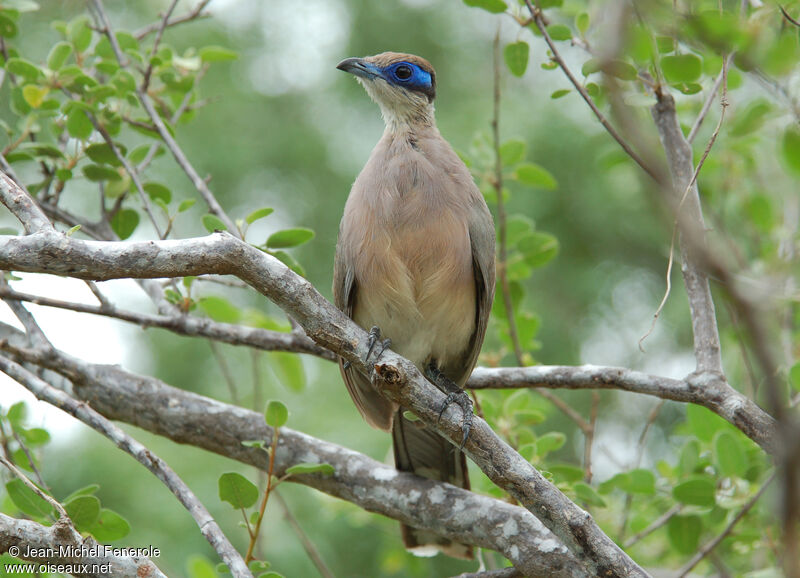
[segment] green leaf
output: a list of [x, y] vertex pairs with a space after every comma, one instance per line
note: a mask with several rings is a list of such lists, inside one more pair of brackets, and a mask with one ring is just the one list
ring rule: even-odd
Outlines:
[[82, 109], [76, 107], [72, 109], [67, 116], [66, 127], [70, 136], [83, 140], [88, 139], [93, 131], [93, 126], [90, 120], [86, 114]]
[[121, 240], [125, 240], [131, 236], [137, 227], [140, 221], [140, 217], [137, 211], [131, 209], [123, 208], [114, 215], [110, 223], [113, 231], [118, 235]]
[[50, 441], [51, 437], [48, 431], [42, 428], [33, 428], [27, 429], [18, 427], [17, 432], [24, 440], [27, 446], [32, 447], [42, 446]]
[[269, 357], [271, 361], [271, 367], [281, 382], [291, 390], [299, 392], [304, 390], [306, 383], [306, 378], [302, 361], [300, 357], [296, 354], [288, 352], [270, 352]]
[[105, 181], [120, 181], [122, 178], [119, 172], [115, 169], [107, 166], [92, 164], [83, 167], [82, 171], [87, 179], [94, 182]]
[[[134, 148], [128, 156], [130, 162], [137, 165], [143, 161], [147, 155], [151, 146], [153, 146], [149, 144], [144, 144], [138, 146]], [[164, 148], [159, 146], [153, 158], [156, 158], [165, 154]]]
[[714, 459], [720, 473], [724, 476], [731, 477], [735, 476], [740, 478], [745, 476], [749, 465], [746, 453], [736, 434], [728, 431], [721, 431], [716, 434], [713, 444]]
[[557, 99], [561, 98], [565, 96], [571, 92], [571, 89], [561, 89], [554, 91], [551, 95], [551, 99]]
[[536, 449], [537, 455], [541, 457], [562, 447], [566, 441], [566, 436], [560, 432], [550, 432], [539, 437], [536, 441]]
[[90, 495], [82, 495], [74, 498], [64, 504], [65, 510], [79, 531], [88, 531], [97, 521], [99, 517], [101, 508], [100, 500], [94, 496]]
[[514, 176], [520, 183], [534, 187], [551, 190], [556, 188], [557, 183], [552, 174], [542, 167], [533, 163], [526, 163], [519, 166], [515, 171]]
[[20, 479], [14, 479], [6, 483], [5, 487], [9, 497], [17, 508], [23, 513], [36, 519], [40, 519], [45, 518], [53, 513], [53, 509], [50, 504], [31, 489]]
[[281, 402], [277, 400], [269, 400], [265, 413], [265, 418], [267, 425], [274, 427], [282, 427], [287, 422], [289, 413], [287, 407]]
[[50, 51], [47, 58], [47, 67], [51, 70], [57, 70], [61, 68], [72, 53], [73, 52], [73, 48], [71, 44], [62, 41], [55, 44]]
[[606, 503], [602, 497], [590, 486], [583, 482], [577, 482], [573, 485], [573, 489], [577, 498], [581, 501], [585, 502], [590, 505], [601, 507], [605, 507]]
[[21, 427], [27, 416], [28, 410], [27, 406], [24, 401], [20, 401], [13, 404], [9, 409], [6, 415], [6, 417], [15, 431]]
[[98, 542], [105, 543], [121, 539], [130, 534], [130, 526], [126, 519], [117, 513], [109, 509], [103, 508], [96, 523], [86, 530], [93, 535]]
[[200, 555], [192, 555], [187, 561], [186, 565], [188, 578], [215, 578], [217, 577], [214, 565], [204, 557]]
[[43, 87], [32, 84], [22, 87], [22, 94], [24, 99], [31, 107], [35, 109], [39, 108], [42, 104], [49, 91], [48, 87]]
[[100, 486], [97, 484], [91, 484], [77, 490], [73, 492], [68, 496], [64, 499], [63, 503], [66, 503], [78, 497], [83, 496], [93, 495], [99, 490]]
[[463, 0], [466, 5], [472, 7], [477, 7], [485, 10], [491, 13], [503, 13], [507, 8], [506, 3], [502, 0]]
[[705, 408], [694, 404], [687, 404], [687, 423], [691, 432], [701, 441], [710, 442], [716, 432], [727, 427], [727, 422], [716, 414]]
[[679, 55], [667, 55], [662, 57], [660, 62], [662, 71], [667, 81], [673, 83], [686, 83], [698, 81], [702, 73], [702, 61], [697, 55], [691, 54], [681, 54]]
[[9, 12], [0, 11], [0, 37], [12, 38], [18, 35], [18, 28], [15, 20], [11, 17]]
[[798, 362], [793, 365], [789, 371], [789, 380], [791, 385], [795, 391], [800, 391], [800, 362]]
[[311, 229], [303, 228], [294, 228], [279, 231], [270, 235], [266, 243], [267, 247], [273, 249], [294, 247], [310, 241], [315, 235]]
[[218, 230], [223, 231], [227, 230], [227, 227], [221, 219], [215, 215], [211, 214], [207, 214], [202, 216], [202, 222], [204, 226], [209, 233], [212, 233]]
[[671, 36], [656, 36], [657, 49], [659, 53], [664, 54], [672, 52], [675, 50], [675, 39]]
[[261, 572], [265, 572], [270, 568], [271, 564], [268, 562], [260, 560], [252, 560], [248, 565], [248, 567], [254, 575], [261, 576], [264, 574], [258, 574]]
[[237, 52], [229, 49], [217, 46], [208, 46], [200, 49], [199, 52], [200, 59], [204, 62], [216, 62], [236, 60], [239, 56]]
[[582, 468], [569, 464], [559, 464], [557, 465], [552, 465], [548, 466], [548, 469], [554, 476], [559, 483], [563, 482], [572, 483], [582, 480], [584, 476], [584, 471]]
[[171, 200], [171, 192], [165, 185], [154, 182], [148, 182], [143, 185], [143, 188], [152, 200], [159, 199], [168, 204]]
[[783, 159], [790, 171], [800, 177], [800, 128], [792, 125], [785, 130], [782, 140], [781, 149]]
[[198, 302], [200, 307], [209, 317], [215, 321], [229, 323], [237, 323], [241, 318], [241, 311], [226, 299], [222, 297], [214, 296], [201, 298]]
[[763, 125], [772, 109], [771, 103], [763, 99], [757, 99], [756, 101], [748, 105], [744, 111], [737, 113], [730, 131], [731, 136], [744, 136], [760, 129]]
[[305, 276], [305, 272], [302, 266], [288, 253], [284, 251], [279, 250], [277, 251], [270, 251], [269, 253], [278, 259], [288, 267], [299, 275]]
[[86, 50], [91, 43], [92, 35], [92, 31], [89, 24], [89, 19], [84, 16], [75, 19], [70, 22], [67, 27], [67, 37], [73, 44], [77, 52], [82, 52]]
[[668, 535], [672, 547], [680, 553], [687, 555], [695, 553], [698, 545], [702, 527], [702, 522], [699, 516], [693, 515], [686, 516], [676, 515], [671, 518], [668, 523]]
[[530, 267], [541, 267], [550, 261], [558, 254], [559, 248], [558, 240], [552, 234], [541, 232], [534, 232], [520, 239], [518, 247], [523, 256], [525, 261]]
[[273, 208], [266, 207], [264, 208], [258, 209], [252, 212], [247, 216], [245, 220], [247, 224], [251, 224], [256, 221], [268, 216], [274, 212]]
[[655, 494], [655, 476], [650, 470], [642, 469], [635, 469], [628, 472], [627, 480], [622, 489], [630, 493], [638, 494], [651, 495]]
[[180, 203], [178, 207], [178, 211], [179, 213], [184, 212], [190, 209], [196, 203], [196, 199], [185, 199]]
[[715, 493], [716, 489], [714, 481], [707, 477], [701, 477], [697, 476], [690, 479], [677, 485], [673, 489], [673, 497], [678, 501], [685, 504], [709, 507], [715, 505]]
[[528, 43], [521, 41], [507, 44], [504, 50], [504, 57], [506, 64], [513, 75], [519, 77], [523, 76], [527, 68], [530, 50]]
[[499, 150], [502, 163], [505, 166], [509, 166], [514, 165], [520, 162], [525, 158], [527, 151], [527, 146], [526, 142], [520, 139], [510, 139], [501, 145]]
[[219, 496], [221, 500], [229, 503], [234, 509], [247, 508], [251, 507], [257, 502], [259, 494], [258, 488], [254, 484], [238, 473], [230, 472], [221, 475], [218, 481], [219, 492]]
[[5, 67], [8, 72], [22, 78], [26, 82], [34, 82], [45, 77], [41, 69], [31, 61], [21, 58], [14, 57], [9, 59], [5, 64]]
[[[122, 164], [108, 144], [104, 142], [91, 144], [84, 150], [89, 158], [96, 163], [111, 165], [117, 167], [122, 166]], [[121, 154], [124, 155], [126, 150], [122, 145], [116, 145]]]
[[547, 31], [551, 38], [551, 39], [559, 41], [570, 40], [573, 38], [572, 32], [568, 26], [561, 24], [552, 24], [547, 27]]
[[332, 465], [325, 463], [301, 463], [288, 467], [285, 474], [305, 474], [318, 473], [324, 475], [332, 475], [335, 471]]
[[590, 20], [589, 16], [587, 12], [580, 12], [575, 18], [575, 25], [582, 37], [589, 28]]

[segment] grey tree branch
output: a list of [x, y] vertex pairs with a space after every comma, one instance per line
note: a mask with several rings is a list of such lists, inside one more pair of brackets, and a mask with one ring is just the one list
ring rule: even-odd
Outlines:
[[[331, 476], [312, 475], [290, 476], [287, 481], [300, 483], [353, 503], [360, 507], [443, 535], [452, 539], [501, 552], [527, 575], [554, 576], [591, 576], [581, 564], [539, 520], [523, 508], [445, 484], [398, 471], [356, 452], [282, 426], [276, 456], [274, 474], [281, 478], [289, 466], [304, 462], [331, 464], [336, 472]], [[241, 445], [243, 441], [261, 440], [270, 445], [273, 430], [265, 424], [262, 414], [227, 404], [169, 386], [156, 379], [132, 374], [116, 366], [90, 364], [55, 350], [45, 352], [25, 348], [25, 337], [14, 328], [0, 323], [0, 343], [7, 354], [18, 361], [49, 369], [44, 376], [61, 388], [69, 388], [75, 396], [109, 419], [123, 421], [181, 443], [193, 445], [265, 470], [268, 466], [263, 451]]]
[[776, 454], [779, 444], [778, 433], [776, 421], [751, 400], [731, 387], [725, 380], [713, 374], [691, 374], [682, 380], [651, 375], [624, 368], [585, 365], [581, 366], [535, 366], [520, 368], [476, 368], [466, 386], [473, 389], [535, 387], [578, 389], [617, 389], [687, 403], [692, 403], [706, 407], [738, 428], [770, 454]]
[[[436, 408], [441, 407], [445, 395], [429, 383], [409, 361], [390, 351], [384, 353], [379, 368], [365, 367], [362, 360], [367, 352], [367, 334], [319, 294], [310, 283], [296, 275], [278, 260], [226, 233], [216, 233], [207, 237], [179, 241], [111, 242], [84, 241], [54, 233], [41, 232], [25, 237], [0, 237], [0, 269], [46, 272], [93, 280], [134, 277], [139, 278], [173, 277], [211, 273], [234, 274], [270, 298], [295, 319], [318, 344], [333, 351], [366, 372], [375, 374], [384, 395], [408, 408], [432, 428], [457, 445], [461, 441], [460, 412], [449, 411], [440, 419]], [[483, 420], [477, 418], [466, 447], [467, 453], [496, 484], [510, 493], [545, 524], [594, 572], [610, 572], [609, 576], [646, 575], [626, 554], [603, 533], [589, 515], [569, 500], [528, 462], [500, 439]]]
[[[0, 513], [0, 554], [8, 552], [11, 548], [18, 548], [20, 553], [15, 557], [37, 563], [68, 564], [86, 567], [84, 571], [76, 572], [72, 575], [90, 578], [106, 578], [110, 576], [126, 578], [167, 578], [147, 557], [114, 556], [112, 552], [106, 553], [104, 546], [99, 544], [91, 537], [84, 538], [71, 526], [60, 521], [49, 527], [27, 520], [16, 519]], [[65, 546], [73, 549], [80, 555], [72, 557], [49, 556], [25, 557], [27, 548], [58, 553], [60, 548]]]
[[[166, 23], [166, 27], [171, 27], [197, 19], [209, 17], [208, 13], [202, 12], [211, 0], [202, 0], [191, 10], [185, 14], [174, 18], [169, 19]], [[141, 40], [150, 34], [157, 31], [162, 25], [162, 21], [159, 20], [141, 28], [134, 32], [134, 36], [139, 40]]]
[[715, 314], [715, 309], [706, 272], [700, 268], [694, 256], [693, 240], [703, 238], [705, 226], [696, 181], [693, 177], [695, 172], [691, 146], [684, 136], [679, 124], [673, 97], [662, 89], [656, 92], [658, 100], [651, 110], [667, 159], [672, 177], [675, 197], [673, 203], [676, 209], [680, 236], [681, 268], [690, 306], [694, 338], [694, 349], [697, 362], [697, 371], [723, 374], [719, 338]]
[[40, 208], [33, 199], [33, 197], [23, 190], [21, 185], [4, 172], [0, 170], [0, 193], [4, 205], [19, 219], [23, 226], [26, 234], [31, 234], [38, 231], [49, 230], [53, 230], [53, 226]]
[[[51, 404], [82, 421], [111, 440], [121, 449], [135, 458], [154, 474], [168, 487], [194, 518], [202, 533], [228, 566], [235, 577], [252, 578], [252, 574], [240, 556], [227, 539], [212, 516], [186, 485], [165, 462], [85, 403], [80, 403], [64, 392], [53, 387], [17, 363], [6, 357], [0, 355], [0, 370], [22, 385], [38, 398]], [[42, 351], [42, 355], [48, 354]]]
[[111, 304], [96, 306], [59, 300], [15, 291], [9, 287], [0, 285], [0, 297], [10, 303], [21, 301], [29, 302], [34, 304], [113, 318], [136, 324], [144, 328], [155, 327], [166, 329], [180, 335], [206, 338], [234, 345], [243, 345], [267, 351], [284, 351], [310, 354], [332, 361], [338, 359], [332, 352], [317, 345], [302, 332], [282, 332], [213, 321], [208, 319], [181, 314], [171, 315], [154, 315], [120, 309]]

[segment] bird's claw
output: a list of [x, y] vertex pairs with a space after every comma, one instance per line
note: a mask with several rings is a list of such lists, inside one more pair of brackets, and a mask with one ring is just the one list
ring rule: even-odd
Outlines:
[[454, 403], [460, 407], [463, 415], [461, 423], [462, 434], [463, 434], [459, 450], [463, 449], [465, 445], [472, 427], [473, 417], [473, 404], [468, 394], [462, 390], [448, 393], [448, 394], [439, 411], [438, 420], [440, 420], [444, 413], [450, 405]]
[[385, 339], [381, 340], [381, 332], [379, 326], [373, 326], [368, 333], [368, 350], [363, 360], [365, 365], [367, 365], [370, 358], [374, 353], [373, 363], [377, 361], [385, 350], [391, 346], [391, 339]]

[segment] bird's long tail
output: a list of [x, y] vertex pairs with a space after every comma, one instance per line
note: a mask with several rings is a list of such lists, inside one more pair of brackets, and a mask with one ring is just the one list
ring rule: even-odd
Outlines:
[[[412, 422], [403, 417], [402, 407], [394, 417], [392, 431], [395, 462], [398, 470], [409, 472], [434, 480], [446, 482], [465, 489], [470, 487], [465, 455], [454, 446], [435, 432], [422, 426], [419, 422]], [[402, 525], [402, 534], [404, 543], [407, 548], [418, 555], [432, 555], [439, 551], [456, 558], [473, 559], [473, 551], [471, 546], [458, 543], [429, 531]]]

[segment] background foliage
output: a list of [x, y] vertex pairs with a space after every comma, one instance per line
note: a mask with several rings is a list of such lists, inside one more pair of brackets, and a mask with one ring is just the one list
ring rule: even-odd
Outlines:
[[[107, 2], [124, 53], [143, 71], [152, 63], [151, 93], [167, 120], [186, 98], [186, 112], [171, 129], [247, 239], [284, 259], [329, 297], [336, 228], [350, 185], [383, 130], [379, 112], [356, 84], [333, 68], [344, 57], [396, 50], [422, 54], [438, 68], [437, 121], [442, 132], [467, 162], [494, 211], [497, 205], [492, 117], [493, 37], [499, 26], [503, 59], [500, 131], [508, 246], [508, 275], [524, 363], [620, 365], [680, 378], [693, 369], [690, 323], [683, 291], [674, 289], [653, 334], [638, 348], [662, 295], [671, 228], [649, 181], [606, 134], [554, 64], [522, 5], [501, 0], [368, 2], [220, 0], [209, 5], [214, 16], [168, 30], [155, 55], [152, 33], [138, 40], [136, 31], [155, 20], [165, 2]], [[678, 97], [681, 120], [688, 131], [721, 69], [724, 55], [736, 53], [727, 76], [728, 117], [699, 178], [708, 224], [728, 236], [755, 289], [777, 297], [787, 398], [799, 389], [796, 288], [800, 159], [798, 87], [798, 30], [772, 5], [706, 2], [613, 4], [578, 0], [542, 1], [552, 37], [600, 107], [621, 110], [616, 117], [642, 142], [659, 150], [647, 107], [655, 102], [636, 70], [663, 80]], [[629, 549], [635, 560], [649, 567], [678, 568], [737, 514], [770, 475], [770, 461], [745, 435], [704, 409], [616, 392], [558, 392], [558, 397], [587, 418], [596, 414], [591, 471], [585, 466], [585, 435], [551, 403], [531, 391], [478, 393], [483, 413], [496, 430], [597, 518], [604, 530], [622, 543], [669, 511], [670, 521]], [[34, 193], [94, 222], [100, 218], [99, 189], [115, 235], [143, 239], [158, 236], [131, 179], [91, 122], [94, 116], [132, 164], [141, 164], [156, 139], [134, 95], [141, 78], [117, 65], [110, 44], [93, 28], [83, 2], [36, 3], [19, 0], [0, 3], [5, 78], [0, 93], [3, 154]], [[30, 448], [53, 494], [87, 518], [81, 529], [92, 533], [100, 516], [114, 517], [117, 534], [95, 537], [134, 546], [159, 545], [164, 555], [154, 561], [169, 575], [213, 576], [216, 558], [184, 510], [150, 474], [85, 428], [56, 430], [29, 408], [0, 399], [4, 442], [22, 467], [27, 460], [12, 432]], [[282, 353], [262, 353], [109, 322], [101, 327], [125, 340], [124, 365], [182, 388], [263, 410], [267, 399], [281, 399], [290, 411], [287, 425], [383, 459], [389, 454], [390, 438], [367, 428], [351, 405], [333, 363]], [[282, 483], [279, 492], [336, 575], [428, 576], [457, 574], [476, 565], [442, 558], [416, 559], [402, 549], [396, 524], [302, 487]], [[778, 575], [776, 496], [768, 492], [698, 571], [754, 576]], [[169, 154], [160, 149], [145, 174], [144, 192], [161, 231], [183, 238], [225, 226], [207, 211]], [[217, 478], [234, 470], [259, 483], [257, 474], [227, 460], [134, 430], [190, 484], [243, 552], [248, 543], [237, 512], [219, 499]], [[169, 289], [168, 296], [194, 315], [269, 328], [290, 328], [275, 308], [251, 291], [187, 279]], [[276, 504], [269, 503], [261, 555], [286, 576], [313, 575], [315, 570]], [[757, 395], [761, 379], [753, 370], [737, 324], [720, 294], [717, 308], [728, 380], [747, 395]], [[488, 365], [517, 365], [500, 290], [482, 359]], [[0, 505], [3, 512], [42, 518], [43, 512], [23, 507], [12, 480]], [[716, 103], [695, 142], [698, 159], [720, 114]], [[74, 334], [91, 344], [106, 337], [81, 330], [81, 315], [68, 317]], [[124, 303], [144, 304], [126, 285], [107, 284]], [[475, 469], [473, 488], [500, 495]], [[66, 497], [92, 484], [100, 484], [75, 501]], [[176, 15], [194, 6], [180, 1]], [[800, 3], [784, 6], [797, 17]], [[601, 78], [600, 62], [613, 81]]]

